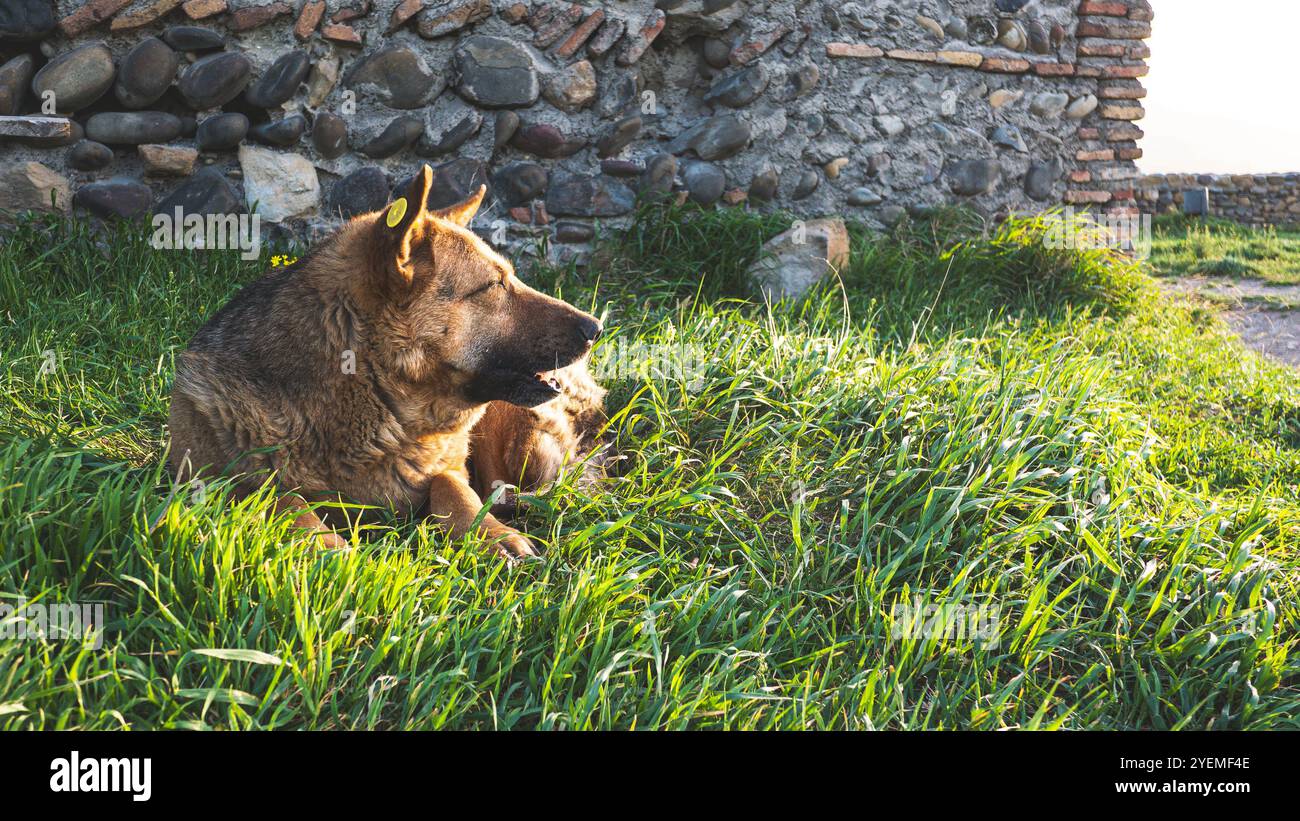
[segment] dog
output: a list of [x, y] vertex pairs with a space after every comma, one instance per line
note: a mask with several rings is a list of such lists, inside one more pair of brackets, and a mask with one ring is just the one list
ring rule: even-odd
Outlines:
[[294, 525], [313, 532], [325, 547], [348, 547], [311, 505], [335, 499], [390, 508], [399, 515], [436, 517], [455, 537], [475, 530], [507, 558], [537, 555], [531, 540], [489, 512], [479, 518], [483, 495], [500, 483], [544, 484], [587, 446], [600, 422], [603, 392], [586, 370], [586, 358], [603, 330], [597, 318], [519, 281], [510, 263], [467, 228], [482, 202], [487, 188], [444, 210], [426, 208], [434, 174], [426, 164], [402, 197], [381, 210], [353, 218], [299, 262], [272, 270], [243, 288], [198, 331], [178, 360], [171, 398], [169, 464], [178, 482], [217, 472], [233, 476], [236, 494], [248, 494], [273, 476], [277, 510], [295, 512]]

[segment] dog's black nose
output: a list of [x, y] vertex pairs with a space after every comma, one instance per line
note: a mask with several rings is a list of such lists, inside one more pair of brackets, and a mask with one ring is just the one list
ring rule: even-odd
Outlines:
[[579, 320], [577, 327], [577, 332], [585, 342], [594, 342], [599, 339], [603, 331], [602, 327], [599, 321], [590, 317], [584, 317]]

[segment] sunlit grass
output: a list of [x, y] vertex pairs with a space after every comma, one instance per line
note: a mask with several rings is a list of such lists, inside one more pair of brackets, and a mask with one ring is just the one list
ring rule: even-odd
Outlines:
[[[1035, 219], [987, 227], [967, 214], [943, 212], [879, 238], [855, 230], [850, 268], [804, 302], [772, 308], [745, 299], [741, 274], [767, 237], [789, 225], [780, 218], [677, 210], [645, 212], [637, 230], [602, 247], [592, 268], [536, 271], [539, 284], [607, 317], [597, 367], [624, 341], [673, 345], [685, 338], [709, 353], [686, 374], [659, 372], [610, 380], [611, 446], [623, 459], [616, 475], [593, 487], [567, 478], [537, 498], [520, 525], [547, 545], [544, 561], [508, 567], [472, 542], [453, 541], [423, 522], [401, 522], [355, 535], [356, 551], [320, 553], [268, 512], [269, 494], [232, 504], [217, 483], [202, 494], [174, 493], [159, 465], [174, 354], [209, 314], [262, 269], [231, 254], [153, 252], [131, 229], [98, 238], [84, 226], [31, 221], [0, 248], [0, 380], [0, 601], [105, 601], [108, 626], [99, 650], [72, 641], [0, 639], [0, 725], [12, 728], [630, 728], [1269, 728], [1297, 726], [1297, 542], [1300, 537], [1300, 377], [1241, 350], [1211, 317], [1161, 299], [1140, 269], [1112, 253], [1047, 250]], [[993, 636], [909, 631], [897, 606], [921, 601], [993, 608]]]

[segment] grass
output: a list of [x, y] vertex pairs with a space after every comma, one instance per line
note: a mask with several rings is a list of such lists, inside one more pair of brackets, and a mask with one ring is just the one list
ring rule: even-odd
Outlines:
[[[521, 526], [549, 545], [544, 560], [512, 567], [419, 521], [361, 532], [354, 552], [313, 551], [258, 496], [233, 505], [218, 484], [203, 494], [173, 494], [159, 463], [174, 355], [207, 316], [262, 269], [231, 254], [151, 251], [139, 230], [97, 237], [85, 225], [29, 220], [0, 247], [0, 433], [0, 602], [104, 602], [107, 624], [101, 648], [55, 637], [0, 640], [0, 725], [9, 728], [1294, 728], [1300, 724], [1297, 581], [1300, 577], [1300, 376], [1243, 351], [1209, 313], [1162, 299], [1141, 269], [1104, 251], [1050, 251], [1034, 219], [987, 229], [962, 213], [942, 212], [878, 238], [857, 231], [845, 276], [801, 302], [771, 308], [744, 298], [739, 275], [782, 220], [731, 211], [712, 213], [648, 211], [628, 236], [603, 243], [591, 272], [549, 268], [534, 275], [551, 292], [604, 313], [609, 330], [594, 358], [607, 375], [612, 445], [626, 458], [619, 475], [591, 488], [567, 478], [535, 499]], [[687, 367], [611, 367], [630, 344], [700, 353]]]
[[1180, 215], [1158, 216], [1154, 222], [1151, 261], [1157, 271], [1168, 276], [1194, 276], [1258, 279], [1276, 285], [1300, 285], [1300, 232], [1266, 228], [1252, 228], [1217, 218], [1201, 220]]

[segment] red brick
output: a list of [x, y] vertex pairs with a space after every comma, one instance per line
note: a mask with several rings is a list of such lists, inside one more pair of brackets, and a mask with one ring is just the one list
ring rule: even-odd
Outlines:
[[131, 0], [92, 0], [88, 4], [62, 19], [59, 24], [60, 29], [67, 37], [75, 37], [109, 19], [121, 9], [130, 4]]
[[1147, 93], [1146, 89], [1140, 86], [1103, 86], [1099, 89], [1098, 96], [1104, 99], [1141, 99], [1145, 97]]
[[546, 48], [558, 41], [567, 31], [581, 20], [585, 11], [583, 7], [576, 4], [572, 4], [553, 16], [537, 30], [533, 44], [539, 48]]
[[276, 2], [268, 5], [244, 8], [238, 9], [231, 14], [231, 28], [238, 32], [250, 30], [261, 26], [279, 17], [292, 14], [292, 7], [286, 2]]
[[1128, 201], [1136, 199], [1134, 189], [1128, 188], [1117, 190], [1112, 192], [1112, 199], [1118, 201]]
[[1148, 0], [1131, 0], [1131, 8], [1129, 12], [1129, 19], [1139, 21], [1151, 21], [1153, 18], [1153, 10]]
[[629, 31], [626, 37], [626, 44], [623, 50], [616, 58], [616, 64], [620, 66], [629, 66], [636, 63], [663, 29], [666, 23], [665, 13], [660, 9], [655, 9], [653, 13], [649, 14], [642, 23], [641, 28], [634, 33]]
[[1133, 141], [1140, 140], [1144, 136], [1144, 132], [1140, 127], [1129, 125], [1118, 126], [1108, 129], [1106, 136], [1106, 141], [1110, 142]]
[[1079, 15], [1127, 16], [1129, 12], [1128, 4], [1121, 2], [1105, 2], [1098, 0], [1084, 0], [1077, 11]]
[[1121, 148], [1117, 150], [1117, 157], [1121, 160], [1133, 160], [1140, 159], [1144, 153], [1142, 148]]
[[1125, 55], [1127, 60], [1145, 60], [1151, 57], [1151, 48], [1144, 43], [1139, 44], [1129, 47]]
[[1077, 170], [1071, 172], [1069, 175], [1069, 181], [1076, 183], [1087, 183], [1091, 181], [1092, 177], [1091, 173], [1085, 170]]
[[893, 49], [886, 51], [886, 56], [892, 59], [903, 61], [916, 62], [936, 62], [938, 58], [936, 53], [931, 51], [920, 51], [904, 49]]
[[1102, 204], [1111, 201], [1112, 196], [1111, 192], [1106, 191], [1084, 190], [1069, 190], [1065, 192], [1065, 201], [1068, 203], [1083, 203]]
[[626, 28], [626, 22], [619, 18], [609, 18], [601, 27], [595, 37], [591, 39], [587, 47], [588, 53], [595, 57], [601, 56], [608, 52], [621, 38]]
[[423, 7], [423, 0], [402, 0], [393, 9], [385, 34], [391, 34], [400, 28], [420, 11]]
[[983, 61], [979, 70], [996, 73], [1008, 73], [1012, 74], [1023, 73], [1029, 70], [1031, 65], [1027, 60], [987, 57]]
[[330, 18], [331, 23], [343, 23], [366, 16], [372, 11], [372, 0], [361, 0], [361, 2], [351, 6], [342, 8], [335, 12]]
[[572, 31], [566, 39], [556, 48], [555, 53], [560, 56], [566, 58], [573, 56], [592, 35], [605, 19], [605, 13], [603, 9], [597, 9]]
[[1136, 78], [1146, 76], [1149, 72], [1149, 68], [1144, 64], [1138, 65], [1118, 65], [1106, 66], [1103, 72], [1103, 76], [1107, 78]]
[[1100, 129], [1093, 127], [1080, 127], [1076, 133], [1078, 138], [1084, 140], [1099, 140], [1101, 137]]
[[1112, 162], [1115, 158], [1115, 150], [1107, 149], [1101, 150], [1082, 150], [1076, 153], [1076, 160], [1083, 162]]
[[1126, 40], [1137, 40], [1146, 39], [1151, 36], [1151, 27], [1149, 23], [1111, 18], [1094, 18], [1080, 20], [1076, 30], [1076, 37], [1095, 37]]
[[323, 38], [342, 45], [361, 46], [364, 41], [362, 36], [352, 27], [344, 24], [331, 24], [322, 27], [321, 34]]
[[1038, 76], [1074, 76], [1076, 68], [1074, 64], [1064, 63], [1045, 62], [1043, 63], [1033, 63], [1033, 69]]
[[1078, 47], [1078, 55], [1085, 57], [1123, 57], [1126, 52], [1126, 46], [1121, 43], [1114, 43], [1107, 41], [1088, 40], [1080, 43]]
[[826, 44], [826, 53], [828, 57], [845, 58], [876, 58], [884, 56], [884, 50], [866, 44], [833, 42]]
[[758, 34], [753, 40], [743, 43], [732, 50], [730, 54], [730, 61], [733, 66], [740, 66], [745, 65], [758, 58], [792, 30], [790, 26], [783, 23], [770, 30]]
[[1110, 104], [1101, 106], [1100, 114], [1104, 119], [1132, 121], [1142, 119], [1145, 115], [1145, 111], [1141, 105], [1126, 105]]
[[1076, 67], [1076, 72], [1075, 76], [1083, 78], [1096, 78], [1102, 76], [1102, 67], [1094, 65], [1078, 64]]
[[303, 4], [294, 28], [295, 37], [300, 40], [306, 40], [310, 38], [320, 23], [325, 11], [326, 5], [325, 0], [308, 0]]
[[120, 14], [113, 19], [110, 25], [110, 30], [115, 32], [122, 31], [128, 31], [150, 25], [179, 6], [182, 0], [156, 0], [148, 6], [130, 14]]
[[182, 9], [190, 20], [198, 20], [207, 18], [227, 11], [228, 7], [226, 0], [188, 0], [182, 4]]

